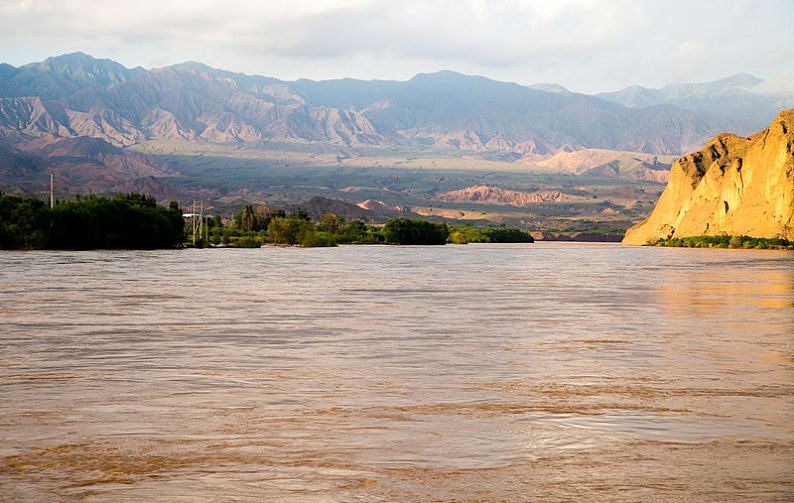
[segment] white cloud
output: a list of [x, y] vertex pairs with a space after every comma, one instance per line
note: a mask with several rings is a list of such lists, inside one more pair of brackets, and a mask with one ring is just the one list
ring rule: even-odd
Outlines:
[[701, 0], [657, 2], [653, 0], [431, 0], [345, 0], [237, 1], [193, 0], [124, 2], [83, 0], [0, 0], [0, 60], [16, 65], [78, 49], [99, 57], [111, 57], [129, 66], [159, 66], [193, 59], [231, 70], [285, 77], [329, 78], [347, 75], [364, 78], [404, 78], [418, 72], [446, 68], [526, 83], [541, 81], [559, 82], [575, 90], [594, 92], [636, 83], [657, 87], [673, 81], [704, 81], [747, 70], [764, 77], [794, 66], [794, 32], [787, 25], [794, 16], [794, 1], [767, 0], [761, 9], [752, 1], [721, 2]]

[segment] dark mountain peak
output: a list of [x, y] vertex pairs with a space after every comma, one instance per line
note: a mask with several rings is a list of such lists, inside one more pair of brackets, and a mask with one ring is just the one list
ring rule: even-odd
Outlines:
[[[47, 57], [42, 63], [31, 63], [31, 65], [42, 64], [71, 65], [81, 65], [92, 64], [100, 60], [80, 51], [64, 54], [57, 56]], [[112, 60], [104, 60], [108, 62]]]
[[276, 78], [260, 75], [251, 75], [244, 73], [231, 71], [213, 67], [203, 63], [194, 61], [188, 61], [181, 63], [159, 68], [158, 71], [189, 71], [195, 73], [204, 73], [216, 77], [226, 78], [234, 81], [239, 84], [248, 83], [270, 84], [277, 83], [286, 83], [286, 82]]
[[218, 70], [203, 63], [199, 62], [191, 61], [181, 63], [177, 64], [164, 68], [168, 68], [176, 70], [184, 70], [196, 72], [216, 73], [221, 73], [223, 70]]
[[65, 98], [84, 88], [105, 89], [112, 85], [123, 82], [134, 76], [146, 72], [141, 68], [129, 69], [114, 61], [107, 59], [98, 59], [81, 52], [77, 52], [48, 58], [41, 62], [27, 64], [13, 71], [9, 68], [4, 68], [0, 76], [6, 79], [0, 89], [5, 97], [30, 96], [40, 96], [49, 99], [60, 99]]
[[10, 78], [19, 72], [19, 69], [13, 66], [6, 63], [0, 63], [0, 78]]
[[407, 82], [410, 84], [426, 84], [449, 85], [454, 85], [460, 83], [471, 83], [475, 82], [482, 83], [489, 82], [496, 83], [498, 82], [481, 76], [474, 76], [462, 74], [451, 70], [439, 70], [441, 71], [430, 73], [421, 73], [416, 75]]
[[316, 80], [304, 78], [289, 82], [283, 82], [290, 85], [296, 85], [300, 87], [313, 86], [338, 86], [342, 87], [347, 86], [363, 86], [385, 84], [395, 84], [401, 81], [376, 79], [369, 80], [347, 77], [342, 78], [322, 80]]
[[421, 92], [427, 92], [431, 94], [441, 94], [470, 99], [476, 97], [486, 98], [499, 97], [507, 98], [514, 95], [528, 96], [550, 94], [514, 83], [496, 81], [485, 77], [467, 75], [448, 70], [443, 70], [435, 73], [418, 74], [406, 83], [403, 87], [405, 91], [410, 93]]
[[20, 68], [54, 74], [77, 76], [83, 74], [87, 76], [99, 76], [128, 78], [133, 74], [144, 70], [141, 68], [133, 69], [129, 69], [119, 63], [109, 59], [98, 59], [82, 52], [76, 52], [48, 58], [41, 62], [37, 63], [31, 63]]
[[447, 69], [443, 69], [435, 72], [419, 73], [412, 79], [431, 78], [467, 78], [471, 76]]
[[157, 73], [178, 79], [185, 75], [190, 75], [196, 80], [228, 86], [236, 89], [270, 101], [284, 102], [293, 101], [302, 101], [293, 91], [284, 89], [287, 83], [275, 78], [256, 75], [249, 75], [216, 68], [199, 62], [191, 61], [155, 69]]

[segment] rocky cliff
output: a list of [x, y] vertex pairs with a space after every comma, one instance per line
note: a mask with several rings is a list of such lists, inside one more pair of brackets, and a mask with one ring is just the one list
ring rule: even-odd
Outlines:
[[650, 217], [627, 231], [623, 244], [641, 245], [660, 238], [727, 234], [769, 238], [777, 236], [794, 239], [794, 108], [780, 113], [770, 127], [746, 139], [730, 134], [719, 134], [700, 151], [681, 158], [672, 167], [668, 184]]

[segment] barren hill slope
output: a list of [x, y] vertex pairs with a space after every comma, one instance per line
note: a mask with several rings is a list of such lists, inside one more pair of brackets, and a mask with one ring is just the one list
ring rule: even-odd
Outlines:
[[662, 183], [667, 183], [670, 168], [675, 159], [671, 156], [660, 156], [631, 152], [614, 151], [599, 149], [584, 149], [579, 151], [569, 152], [559, 152], [552, 157], [536, 163], [536, 165], [553, 169], [561, 173], [567, 173], [575, 175], [594, 175], [652, 181]]
[[447, 202], [471, 202], [484, 204], [501, 205], [506, 205], [522, 207], [537, 203], [558, 202], [571, 197], [558, 191], [554, 191], [544, 190], [527, 193], [504, 189], [496, 187], [482, 185], [480, 186], [474, 186], [454, 191], [438, 194], [435, 199]]
[[708, 143], [703, 150], [681, 158], [673, 165], [668, 184], [650, 217], [627, 231], [623, 244], [641, 245], [661, 238], [724, 234], [771, 238], [777, 236], [794, 239], [794, 108], [780, 113], [770, 127], [748, 138], [727, 134], [720, 134]]
[[162, 198], [172, 198], [178, 195], [164, 180], [179, 176], [178, 172], [167, 163], [154, 157], [140, 154], [116, 147], [98, 138], [65, 138], [49, 134], [31, 140], [20, 142], [13, 146], [0, 143], [0, 179], [6, 186], [34, 192], [46, 190], [49, 186], [51, 173], [55, 178], [56, 190], [61, 194], [78, 192], [109, 193], [142, 190]]

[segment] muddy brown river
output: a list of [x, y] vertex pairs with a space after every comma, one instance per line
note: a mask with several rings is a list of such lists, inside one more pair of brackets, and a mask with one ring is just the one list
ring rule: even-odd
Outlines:
[[664, 502], [794, 501], [794, 253], [776, 251], [643, 248], [604, 244], [537, 243], [530, 245], [475, 245], [435, 247], [348, 246], [330, 249], [294, 249], [55, 252], [0, 252], [0, 502], [55, 501], [493, 502], [535, 501]]

